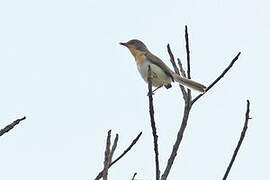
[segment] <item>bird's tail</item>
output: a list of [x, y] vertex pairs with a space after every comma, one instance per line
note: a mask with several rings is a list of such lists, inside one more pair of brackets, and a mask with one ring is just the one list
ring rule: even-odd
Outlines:
[[178, 74], [174, 73], [173, 76], [175, 81], [176, 81], [182, 85], [187, 86], [185, 87], [190, 88], [198, 91], [203, 93], [204, 91], [205, 93], [206, 88], [205, 86], [199, 83], [189, 79], [185, 78], [179, 76]]

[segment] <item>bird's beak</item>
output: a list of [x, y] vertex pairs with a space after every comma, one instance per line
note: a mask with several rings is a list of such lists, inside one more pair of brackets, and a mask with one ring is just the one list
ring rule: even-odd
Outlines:
[[119, 44], [124, 46], [128, 47], [127, 43], [120, 42]]

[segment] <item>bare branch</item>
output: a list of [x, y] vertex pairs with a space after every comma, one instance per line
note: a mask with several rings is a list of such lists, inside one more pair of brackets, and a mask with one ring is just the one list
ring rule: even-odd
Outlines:
[[[189, 116], [190, 111], [194, 102], [196, 102], [202, 95], [202, 94], [198, 96], [192, 101], [191, 100], [191, 92], [188, 88], [187, 99], [184, 109], [184, 114], [183, 116], [181, 125], [177, 135], [176, 141], [173, 147], [172, 152], [169, 158], [164, 172], [161, 177], [161, 180], [166, 180], [170, 171], [176, 156], [177, 156], [177, 152], [182, 141], [183, 137], [187, 124]], [[190, 80], [191, 77], [190, 72], [190, 57], [189, 42], [188, 35], [187, 26], [185, 26], [185, 37], [186, 43], [187, 63], [187, 76]], [[226, 73], [232, 66], [234, 63], [238, 58], [240, 54], [240, 52], [234, 59], [231, 63], [219, 77], [205, 90], [207, 91], [217, 83]], [[183, 69], [180, 60], [178, 62], [180, 69]]]
[[140, 132], [137, 136], [128, 147], [125, 151], [124, 149], [124, 152], [109, 165], [111, 166], [121, 159], [126, 153], [130, 151], [132, 147], [136, 144], [142, 134], [142, 132]]
[[177, 57], [178, 65], [180, 69], [181, 76], [185, 77], [186, 79], [186, 73], [184, 69], [180, 59], [178, 58]]
[[110, 143], [111, 135], [111, 130], [109, 130], [107, 136], [106, 146], [105, 153], [104, 167], [103, 172], [103, 179], [106, 180], [107, 180], [107, 176], [110, 162], [110, 149], [111, 141]]
[[117, 146], [119, 135], [117, 134], [116, 133], [116, 137], [115, 137], [113, 145], [111, 149], [109, 157], [110, 159], [109, 160], [109, 164], [111, 164], [112, 158], [115, 150]]
[[[186, 100], [185, 102], [184, 113], [179, 131], [178, 130], [176, 141], [173, 147], [172, 153], [171, 154], [169, 158], [164, 172], [161, 177], [161, 180], [166, 180], [170, 171], [174, 161], [177, 154], [178, 149], [183, 138], [183, 134], [184, 134], [186, 128], [190, 110], [191, 108], [191, 92], [189, 88], [188, 90]], [[187, 26], [185, 26], [185, 36], [186, 44], [187, 62], [187, 76], [190, 80], [191, 77], [190, 72], [190, 55], [189, 44], [188, 35]], [[179, 59], [178, 63], [180, 68], [183, 67]]]
[[26, 119], [26, 117], [23, 117], [14, 121], [13, 122], [2, 129], [0, 131], [0, 136], [1, 136], [6, 133], [12, 129], [18, 124], [22, 121]]
[[176, 73], [180, 75], [179, 69], [178, 68], [175, 62], [175, 59], [173, 54], [172, 53], [171, 48], [170, 50], [170, 46], [171, 45], [167, 44], [167, 50], [170, 57], [171, 65], [172, 63], [175, 73]]
[[[191, 79], [190, 64], [190, 53], [189, 44], [188, 29], [186, 24], [185, 29], [185, 36], [186, 46], [187, 62], [187, 78], [190, 79]], [[188, 94], [186, 103], [189, 105], [187, 106], [189, 106], [191, 99], [191, 91], [188, 87]]]
[[[131, 150], [131, 149], [137, 142], [142, 134], [142, 132], [140, 132], [137, 136], [128, 147], [124, 150], [122, 154], [113, 161], [112, 162], [109, 166], [109, 168], [118, 161], [127, 153]], [[102, 179], [103, 174], [103, 170], [100, 172], [99, 173], [95, 179], [96, 180], [100, 179], [101, 177]]]
[[239, 150], [242, 143], [245, 137], [246, 132], [248, 127], [248, 123], [249, 119], [252, 119], [249, 117], [250, 107], [250, 103], [248, 99], [247, 102], [247, 108], [245, 116], [245, 121], [244, 126], [242, 130], [241, 135], [236, 148], [234, 151], [232, 158], [230, 162], [224, 175], [223, 180], [226, 180], [232, 166]]
[[159, 180], [160, 178], [159, 160], [158, 155], [158, 137], [157, 135], [155, 122], [154, 117], [154, 112], [152, 92], [152, 88], [151, 73], [151, 68], [149, 64], [148, 69], [148, 87], [149, 107], [150, 118], [151, 122], [152, 132], [154, 140], [154, 148], [155, 156], [156, 174], [156, 180]]
[[190, 79], [191, 79], [190, 66], [190, 55], [189, 44], [188, 29], [186, 24], [185, 26], [185, 33], [186, 47], [187, 61], [187, 78]]
[[215, 81], [210, 84], [207, 88], [204, 94], [201, 94], [197, 96], [197, 97], [192, 100], [191, 105], [192, 105], [202, 96], [214, 86], [227, 72], [231, 69], [234, 64], [238, 59], [241, 53], [240, 51], [234, 58], [228, 66]]
[[135, 180], [135, 176], [138, 174], [135, 172], [131, 180]]
[[[170, 58], [171, 64], [172, 64], [175, 72], [176, 73], [179, 75], [180, 75], [179, 70], [175, 62], [174, 56], [171, 51], [170, 46], [168, 43], [167, 48]], [[183, 85], [179, 84], [179, 86], [181, 90], [183, 95], [183, 98], [186, 102], [187, 98], [187, 94]], [[182, 71], [185, 71], [182, 69], [184, 68], [180, 66], [180, 70], [182, 74]]]

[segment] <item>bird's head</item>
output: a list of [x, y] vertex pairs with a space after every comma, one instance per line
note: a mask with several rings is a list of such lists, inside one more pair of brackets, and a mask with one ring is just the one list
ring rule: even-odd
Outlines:
[[129, 41], [125, 43], [122, 43], [121, 41], [120, 45], [126, 46], [131, 52], [134, 56], [134, 52], [136, 55], [136, 53], [140, 53], [147, 52], [148, 50], [146, 46], [142, 41], [135, 39]]

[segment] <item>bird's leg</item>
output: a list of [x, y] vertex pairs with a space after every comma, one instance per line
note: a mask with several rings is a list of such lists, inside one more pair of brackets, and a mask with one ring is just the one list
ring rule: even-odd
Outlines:
[[[152, 91], [151, 94], [154, 95], [154, 92], [163, 86], [162, 84], [161, 86], [159, 86]], [[147, 95], [149, 96], [149, 92]]]
[[152, 91], [153, 94], [156, 90], [157, 90], [163, 86], [164, 85], [161, 85], [159, 86]]

